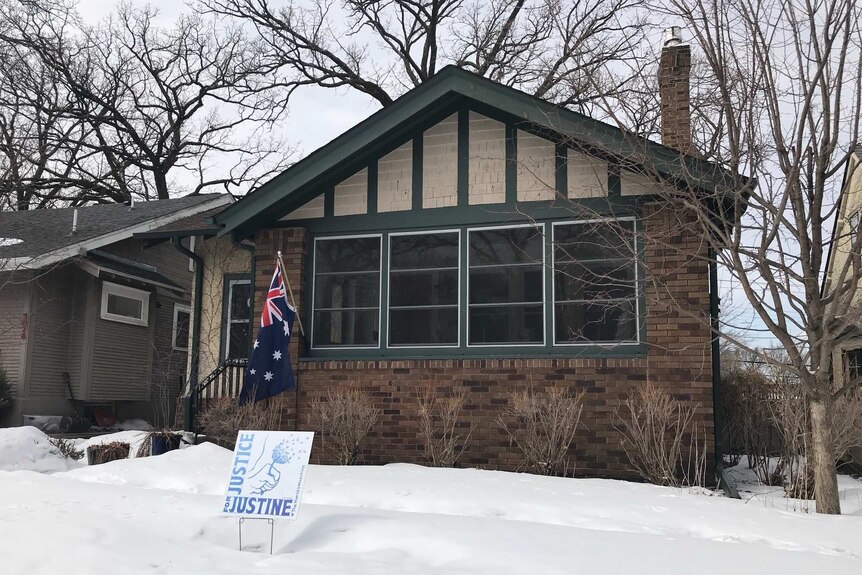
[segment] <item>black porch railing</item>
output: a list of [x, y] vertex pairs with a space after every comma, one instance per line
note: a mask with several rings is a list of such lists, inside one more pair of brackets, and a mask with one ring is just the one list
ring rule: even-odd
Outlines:
[[199, 431], [199, 417], [207, 408], [212, 401], [227, 398], [237, 398], [242, 388], [245, 371], [248, 365], [248, 358], [226, 360], [196, 385], [191, 388], [187, 398], [186, 419], [186, 428], [190, 429], [196, 433]]

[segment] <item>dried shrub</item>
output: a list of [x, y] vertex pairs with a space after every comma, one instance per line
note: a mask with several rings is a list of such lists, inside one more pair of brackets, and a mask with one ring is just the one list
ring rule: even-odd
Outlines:
[[534, 472], [541, 475], [560, 475], [565, 470], [567, 453], [573, 441], [580, 422], [584, 392], [573, 395], [568, 394], [561, 389], [553, 388], [538, 393], [532, 389], [515, 393], [511, 397], [509, 409], [498, 417], [498, 423], [507, 433], [524, 455], [526, 464]]
[[[720, 407], [722, 411], [723, 436], [725, 440], [725, 451], [731, 451], [746, 455], [749, 468], [753, 470], [760, 481], [768, 485], [781, 485], [783, 481], [780, 473], [776, 474], [776, 467], [770, 465], [770, 460], [781, 453], [780, 434], [771, 416], [770, 404], [775, 394], [773, 382], [766, 374], [754, 367], [737, 367], [724, 371], [722, 377], [722, 399]], [[735, 465], [739, 463], [739, 459], [728, 462]]]
[[376, 423], [381, 411], [374, 406], [373, 399], [367, 394], [356, 388], [349, 388], [327, 392], [325, 398], [315, 398], [311, 405], [311, 417], [321, 435], [324, 447], [333, 452], [340, 465], [355, 465], [361, 452], [360, 445]]
[[419, 397], [419, 422], [420, 434], [424, 442], [424, 451], [427, 461], [434, 467], [453, 467], [465, 449], [475, 426], [473, 422], [461, 416], [466, 402], [466, 395], [463, 389], [454, 394], [444, 397], [439, 396], [435, 389], [429, 386]]
[[5, 370], [0, 367], [0, 416], [12, 406], [13, 399], [11, 383]]
[[49, 438], [50, 443], [55, 446], [62, 455], [67, 459], [77, 461], [83, 458], [85, 454], [84, 450], [78, 449], [72, 441], [62, 438]]
[[274, 399], [240, 405], [233, 398], [220, 398], [211, 401], [204, 412], [200, 414], [199, 425], [207, 438], [225, 447], [233, 448], [239, 431], [244, 429], [251, 430], [279, 430], [281, 421], [281, 405], [280, 400]]
[[[705, 478], [705, 450], [701, 448], [696, 429], [689, 429], [698, 405], [685, 405], [654, 384], [649, 382], [644, 385], [617, 410], [615, 427], [622, 437], [622, 446], [633, 469], [644, 479], [654, 484], [669, 486], [702, 485]], [[684, 450], [687, 438], [688, 448]]]
[[129, 458], [130, 444], [126, 442], [113, 441], [115, 442], [89, 446], [86, 451], [89, 465], [94, 465], [106, 463], [117, 460]]

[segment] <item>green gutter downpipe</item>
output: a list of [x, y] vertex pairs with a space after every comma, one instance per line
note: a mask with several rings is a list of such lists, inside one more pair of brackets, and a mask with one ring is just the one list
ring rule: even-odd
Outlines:
[[[202, 257], [183, 246], [180, 236], [172, 236], [171, 243], [176, 249], [194, 261], [194, 313], [192, 325], [191, 348], [191, 359], [189, 379], [189, 390], [193, 390], [192, 381], [196, 385], [198, 381], [200, 337], [200, 331], [202, 308], [203, 261]], [[193, 429], [193, 395], [191, 392], [185, 401], [184, 412], [185, 427], [188, 431]]]
[[721, 399], [721, 374], [719, 328], [719, 308], [720, 300], [718, 291], [717, 258], [714, 249], [710, 246], [708, 250], [709, 263], [710, 301], [711, 355], [714, 426], [715, 463], [716, 475], [720, 486], [728, 497], [739, 499], [740, 497], [736, 489], [727, 478], [723, 465], [723, 449]]
[[[238, 240], [235, 234], [231, 234], [231, 238], [232, 242], [236, 247], [249, 253], [250, 257], [250, 310], [248, 324], [249, 346], [252, 345], [255, 325], [254, 308], [254, 301], [256, 293], [256, 263], [255, 252], [256, 246], [252, 246], [245, 244]], [[250, 347], [248, 357], [250, 358], [251, 349]]]

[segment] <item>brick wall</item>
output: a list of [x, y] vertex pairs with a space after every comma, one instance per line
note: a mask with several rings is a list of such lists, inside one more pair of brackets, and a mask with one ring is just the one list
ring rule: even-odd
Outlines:
[[[522, 458], [496, 421], [513, 392], [532, 386], [539, 388], [559, 387], [586, 392], [581, 428], [569, 455], [576, 475], [632, 477], [613, 424], [615, 412], [638, 386], [650, 379], [687, 403], [700, 404], [695, 420], [698, 435], [708, 439], [707, 451], [712, 452], [713, 425], [710, 356], [708, 273], [703, 243], [680, 211], [652, 204], [644, 208], [645, 260], [650, 273], [646, 282], [648, 352], [645, 357], [619, 359], [601, 358], [332, 361], [298, 361], [301, 344], [295, 327], [291, 355], [297, 370], [298, 392], [284, 394], [284, 429], [311, 429], [310, 403], [330, 390], [356, 383], [373, 395], [382, 411], [382, 418], [369, 438], [360, 463], [423, 462], [421, 439], [418, 430], [418, 396], [427, 385], [445, 394], [462, 388], [468, 391], [468, 411], [477, 426], [460, 464], [497, 469], [517, 470]], [[308, 237], [303, 229], [263, 230], [258, 236], [256, 315], [271, 276], [275, 250], [282, 249], [295, 296], [300, 303], [305, 259], [309, 253]], [[313, 455], [314, 462], [332, 463], [331, 457], [318, 446]]]

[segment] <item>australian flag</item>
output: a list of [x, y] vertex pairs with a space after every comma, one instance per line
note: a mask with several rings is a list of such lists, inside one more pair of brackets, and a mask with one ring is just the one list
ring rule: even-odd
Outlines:
[[240, 404], [259, 401], [279, 394], [295, 387], [294, 375], [290, 362], [288, 350], [292, 326], [296, 311], [287, 301], [284, 285], [279, 267], [277, 263], [261, 316], [260, 328], [254, 343], [239, 400]]

